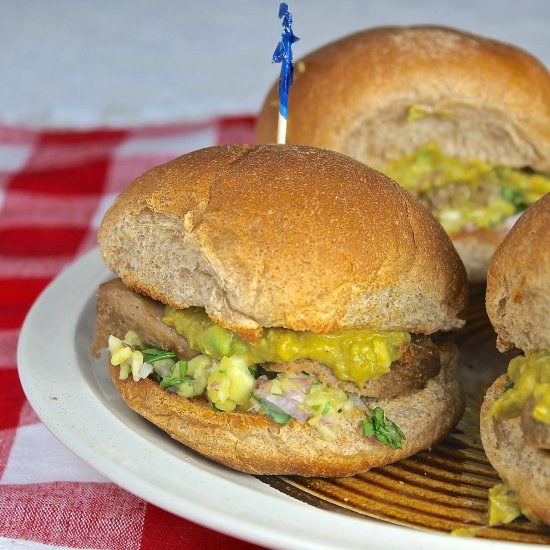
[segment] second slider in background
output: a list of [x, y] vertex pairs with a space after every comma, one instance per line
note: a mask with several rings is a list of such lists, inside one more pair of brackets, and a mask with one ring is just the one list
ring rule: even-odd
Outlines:
[[[550, 179], [545, 173], [550, 167], [550, 74], [537, 59], [517, 47], [456, 30], [441, 27], [420, 26], [416, 27], [382, 27], [363, 31], [327, 45], [296, 62], [294, 83], [289, 100], [288, 141], [329, 148], [349, 155], [387, 174], [416, 195], [435, 215], [450, 235], [466, 266], [470, 282], [483, 281], [492, 255], [518, 214], [550, 190]], [[274, 141], [277, 116], [276, 88], [271, 88], [258, 119], [257, 134], [260, 142]]]

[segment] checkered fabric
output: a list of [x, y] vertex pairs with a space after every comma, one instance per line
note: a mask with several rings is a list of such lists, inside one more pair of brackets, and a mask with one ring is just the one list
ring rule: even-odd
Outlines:
[[63, 447], [44, 427], [25, 399], [16, 372], [16, 349], [19, 332], [27, 311], [42, 290], [62, 269], [96, 244], [96, 231], [104, 213], [115, 197], [128, 183], [145, 170], [192, 150], [216, 144], [253, 142], [253, 118], [217, 119], [199, 124], [121, 130], [67, 131], [34, 131], [0, 126], [0, 548], [43, 548], [48, 547], [110, 549], [114, 550], [159, 548], [203, 549], [256, 548], [251, 545], [212, 531], [172, 515], [143, 501], [106, 480]]

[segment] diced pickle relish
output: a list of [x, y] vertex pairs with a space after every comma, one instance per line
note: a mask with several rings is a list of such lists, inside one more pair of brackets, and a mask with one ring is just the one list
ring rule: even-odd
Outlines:
[[164, 321], [167, 325], [175, 327], [176, 331], [187, 339], [191, 348], [218, 359], [236, 354], [244, 357], [248, 365], [272, 362], [277, 363], [290, 362], [300, 359], [309, 359], [328, 366], [339, 379], [351, 381], [360, 386], [389, 372], [391, 364], [401, 358], [401, 345], [410, 343], [412, 337], [406, 332], [375, 332], [364, 329], [340, 331], [332, 334], [320, 335], [307, 331], [299, 332], [281, 328], [267, 328], [262, 330], [262, 334], [258, 342], [251, 343], [229, 330], [216, 325], [208, 316], [203, 308], [193, 307], [182, 310], [166, 307]]
[[212, 403], [219, 409], [223, 411], [233, 411], [236, 407], [245, 405], [251, 397], [255, 386], [255, 380], [249, 370], [245, 358], [237, 354], [230, 357], [224, 356], [220, 362], [213, 366], [208, 377], [207, 384], [207, 394]]
[[264, 376], [258, 379], [252, 395], [251, 404], [254, 409], [254, 402], [258, 402], [263, 412], [283, 425], [287, 420], [284, 415], [296, 419], [302, 423], [306, 422], [316, 428], [322, 438], [328, 440], [334, 440], [336, 435], [333, 429], [338, 423], [341, 412], [350, 412], [354, 409], [354, 405], [345, 392], [339, 389], [331, 388], [317, 380], [316, 376], [292, 372], [281, 372], [272, 381]]
[[[292, 420], [308, 424], [315, 428], [321, 438], [332, 441], [337, 437], [334, 430], [340, 420], [340, 415], [351, 412], [357, 407], [345, 391], [322, 384], [314, 375], [297, 372], [290, 372], [258, 374], [258, 368], [249, 367], [244, 355], [223, 356], [219, 361], [204, 354], [187, 361], [164, 357], [174, 354], [168, 351], [154, 348], [144, 349], [139, 336], [130, 330], [123, 340], [110, 335], [108, 345], [112, 364], [120, 368], [119, 379], [126, 379], [131, 372], [135, 382], [150, 377], [158, 382], [161, 389], [173, 392], [182, 397], [190, 398], [200, 396], [206, 397], [217, 411], [235, 411], [265, 414], [279, 424], [285, 425]], [[384, 434], [375, 432], [367, 434], [376, 438], [382, 443], [394, 446]], [[363, 403], [362, 412], [368, 408]], [[144, 362], [144, 358], [149, 359], [151, 363]]]
[[429, 142], [408, 156], [394, 161], [385, 169], [385, 173], [414, 194], [430, 208], [447, 232], [454, 233], [463, 230], [501, 227], [506, 219], [521, 211], [550, 191], [550, 175], [530, 172], [524, 170], [499, 167], [477, 160], [462, 160], [444, 155], [436, 142]]
[[508, 375], [512, 383], [502, 396], [494, 402], [488, 415], [506, 419], [514, 418], [520, 415], [528, 401], [533, 397], [535, 405], [531, 415], [536, 420], [543, 423], [550, 424], [550, 351], [543, 350], [535, 352], [530, 352], [516, 357], [511, 360], [508, 367]]

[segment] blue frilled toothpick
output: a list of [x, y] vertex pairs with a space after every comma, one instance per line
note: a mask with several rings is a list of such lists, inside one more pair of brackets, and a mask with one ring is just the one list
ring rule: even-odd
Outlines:
[[279, 110], [277, 140], [278, 145], [286, 143], [286, 133], [288, 113], [288, 100], [289, 90], [293, 80], [292, 45], [300, 39], [293, 34], [292, 27], [292, 16], [288, 9], [288, 5], [282, 1], [279, 8], [279, 18], [283, 19], [282, 24], [283, 28], [282, 37], [275, 50], [272, 60], [273, 63], [282, 63], [279, 84]]

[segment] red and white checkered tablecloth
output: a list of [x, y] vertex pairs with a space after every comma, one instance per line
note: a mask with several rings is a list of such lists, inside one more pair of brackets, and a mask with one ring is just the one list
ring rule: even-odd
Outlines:
[[35, 131], [0, 126], [0, 548], [43, 548], [48, 547], [109, 549], [164, 548], [198, 549], [255, 548], [253, 546], [186, 521], [145, 502], [106, 480], [63, 447], [47, 430], [34, 413], [23, 394], [16, 369], [16, 349], [19, 332], [27, 311], [43, 289], [62, 269], [96, 244], [96, 231], [104, 213], [115, 197], [126, 185], [145, 170], [192, 150], [216, 144], [253, 142], [253, 117], [211, 120], [200, 124], [120, 130], [66, 131]]

